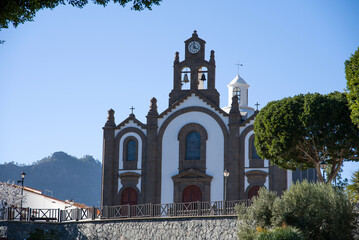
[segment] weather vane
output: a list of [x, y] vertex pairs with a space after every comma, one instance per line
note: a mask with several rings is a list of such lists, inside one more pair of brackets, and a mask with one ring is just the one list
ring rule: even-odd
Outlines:
[[244, 65], [242, 64], [240, 64], [238, 60], [238, 63], [234, 64], [237, 65], [237, 72], [239, 76], [239, 67]]

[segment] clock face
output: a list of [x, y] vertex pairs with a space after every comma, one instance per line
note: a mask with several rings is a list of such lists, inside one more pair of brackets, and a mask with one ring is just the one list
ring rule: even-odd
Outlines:
[[188, 46], [188, 51], [193, 54], [197, 53], [199, 52], [201, 47], [200, 43], [196, 41], [193, 41], [189, 43]]

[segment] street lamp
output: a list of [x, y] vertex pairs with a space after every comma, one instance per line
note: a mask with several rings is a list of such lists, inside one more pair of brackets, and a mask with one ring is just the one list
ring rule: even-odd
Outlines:
[[225, 186], [224, 187], [224, 200], [226, 203], [227, 197], [226, 198], [227, 187], [227, 180], [230, 174], [226, 169], [225, 169], [223, 173], [224, 177]]
[[21, 192], [21, 199], [20, 214], [20, 220], [22, 220], [22, 211], [23, 195], [23, 191], [24, 179], [26, 175], [25, 172], [22, 172], [21, 175], [21, 180], [16, 181], [19, 183], [21, 182], [21, 187], [22, 185]]
[[325, 183], [325, 170], [327, 166], [327, 164], [324, 159], [320, 164], [320, 168], [323, 170], [323, 180]]

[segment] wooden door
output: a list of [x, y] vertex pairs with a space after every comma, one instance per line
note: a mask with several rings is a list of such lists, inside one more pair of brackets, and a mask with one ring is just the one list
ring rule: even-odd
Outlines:
[[123, 189], [121, 196], [121, 205], [128, 205], [126, 204], [133, 205], [137, 205], [137, 193], [135, 189], [131, 187], [130, 187]]
[[253, 186], [253, 188], [252, 186], [248, 192], [248, 199], [252, 199], [254, 197], [258, 195], [258, 192], [260, 188], [260, 186]]
[[199, 187], [194, 185], [189, 185], [191, 186], [187, 186], [183, 191], [182, 196], [182, 202], [191, 202], [202, 201], [202, 193]]

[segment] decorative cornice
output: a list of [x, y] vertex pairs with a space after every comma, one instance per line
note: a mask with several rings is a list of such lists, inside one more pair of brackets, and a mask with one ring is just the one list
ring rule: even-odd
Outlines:
[[200, 178], [204, 180], [211, 181], [213, 177], [207, 174], [192, 168], [190, 169], [188, 169], [176, 175], [172, 176], [172, 179], [175, 181], [181, 181], [179, 180], [188, 177], [186, 176], [191, 176], [190, 180], [191, 178], [193, 181], [193, 176], [196, 176], [198, 182], [199, 178]]

